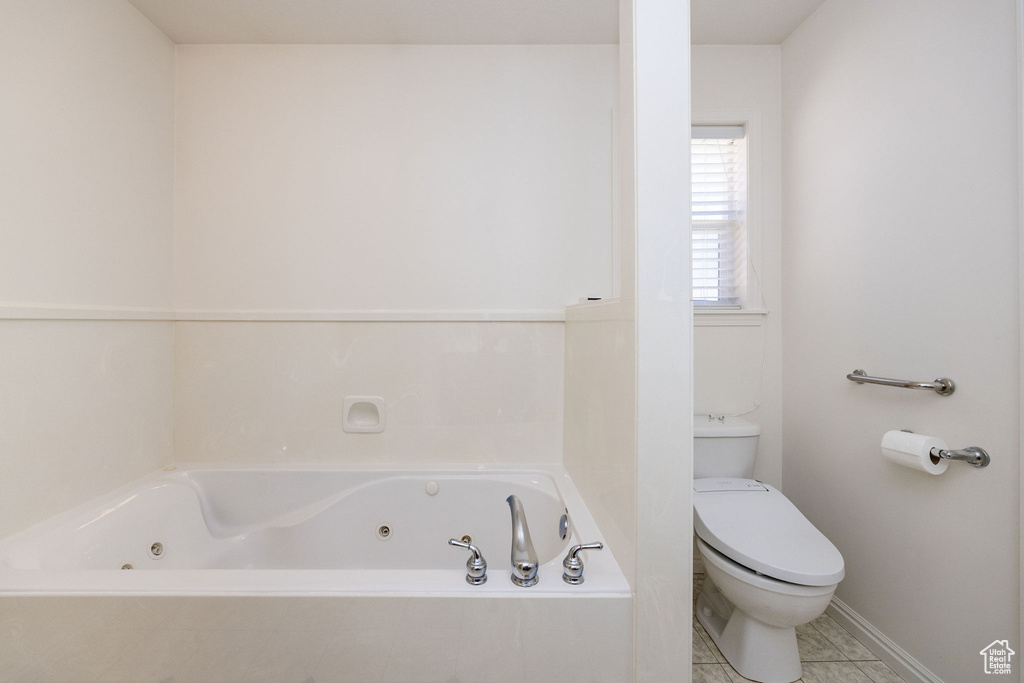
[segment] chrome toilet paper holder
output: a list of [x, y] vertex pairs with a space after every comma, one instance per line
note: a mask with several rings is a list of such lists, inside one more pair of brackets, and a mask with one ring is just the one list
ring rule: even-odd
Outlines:
[[936, 448], [932, 448], [930, 452], [932, 457], [966, 462], [974, 467], [981, 468], [988, 466], [992, 460], [989, 455], [983, 448], [975, 446], [970, 446], [959, 450], [948, 450]]
[[[977, 468], [984, 468], [990, 464], [991, 458], [985, 449], [975, 446], [970, 446], [957, 450], [952, 450], [933, 448], [929, 451], [932, 458], [936, 458], [961, 461], [965, 462]], [[904, 429], [899, 431], [910, 433], [914, 433], [910, 430]]]

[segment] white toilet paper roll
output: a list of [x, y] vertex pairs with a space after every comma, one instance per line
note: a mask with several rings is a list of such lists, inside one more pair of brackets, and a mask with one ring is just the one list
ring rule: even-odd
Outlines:
[[897, 430], [893, 430], [885, 433], [882, 439], [881, 446], [883, 456], [890, 461], [902, 466], [936, 475], [943, 473], [947, 469], [949, 460], [932, 457], [931, 452], [932, 448], [947, 449], [946, 443], [939, 438]]

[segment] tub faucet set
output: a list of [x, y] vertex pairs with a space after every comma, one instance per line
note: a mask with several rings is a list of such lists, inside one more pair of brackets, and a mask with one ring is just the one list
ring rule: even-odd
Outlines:
[[466, 582], [472, 585], [479, 585], [485, 583], [487, 579], [486, 572], [487, 564], [482, 554], [478, 548], [472, 544], [455, 539], [449, 539], [448, 543], [450, 545], [467, 549], [472, 553], [466, 564], [467, 568]]
[[[510, 508], [512, 528], [511, 553], [512, 571], [509, 578], [516, 585], [522, 587], [531, 587], [538, 583], [539, 560], [532, 542], [522, 503], [516, 495], [510, 495], [506, 500]], [[584, 582], [583, 572], [584, 566], [579, 554], [583, 550], [601, 550], [604, 544], [597, 542], [572, 546], [563, 561], [563, 582], [572, 585], [578, 585]], [[448, 544], [469, 550], [472, 556], [467, 560], [467, 569], [466, 582], [472, 585], [481, 585], [487, 581], [486, 570], [487, 564], [480, 550], [466, 541], [449, 538]]]
[[510, 508], [512, 525], [511, 558], [512, 568], [511, 581], [516, 585], [522, 587], [529, 587], [535, 585], [538, 581], [538, 571], [539, 565], [537, 555], [533, 545], [522, 504], [518, 497], [510, 495], [506, 500]]

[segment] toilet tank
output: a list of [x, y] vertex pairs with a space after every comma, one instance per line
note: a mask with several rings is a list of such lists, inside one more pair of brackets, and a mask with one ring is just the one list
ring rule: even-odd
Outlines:
[[738, 417], [715, 418], [709, 419], [709, 415], [696, 415], [694, 419], [694, 478], [727, 477], [752, 478], [759, 437], [761, 433], [760, 426]]

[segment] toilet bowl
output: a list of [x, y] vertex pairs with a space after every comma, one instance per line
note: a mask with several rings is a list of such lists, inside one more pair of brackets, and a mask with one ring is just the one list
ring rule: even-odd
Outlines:
[[837, 585], [822, 587], [798, 586], [759, 575], [733, 562], [698, 539], [697, 544], [705, 564], [706, 578], [696, 606], [698, 620], [736, 671], [746, 678], [764, 683], [788, 683], [801, 679], [802, 673], [795, 628], [816, 618], [826, 609]]
[[697, 603], [697, 617], [731, 665], [742, 676], [763, 683], [789, 683], [802, 677], [795, 628], [816, 618], [825, 610], [845, 572], [841, 553], [777, 489], [752, 479], [721, 477], [694, 480], [694, 519], [698, 549], [704, 561], [706, 579]]

